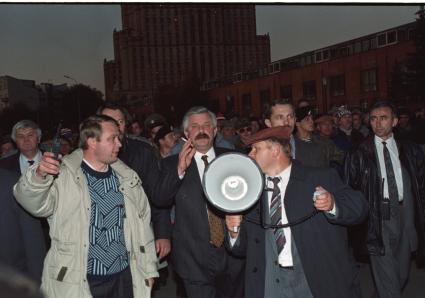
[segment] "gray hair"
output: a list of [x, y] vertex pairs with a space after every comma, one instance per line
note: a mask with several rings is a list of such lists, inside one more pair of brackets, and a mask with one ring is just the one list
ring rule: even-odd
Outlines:
[[207, 113], [209, 116], [213, 124], [214, 128], [217, 127], [217, 122], [216, 115], [205, 107], [201, 106], [195, 106], [191, 108], [185, 113], [185, 114], [182, 121], [182, 128], [184, 132], [187, 129], [190, 116], [198, 114], [202, 114]]
[[14, 125], [12, 129], [11, 136], [12, 140], [16, 142], [16, 134], [18, 129], [23, 129], [30, 128], [36, 130], [39, 140], [41, 139], [42, 133], [41, 129], [40, 128], [36, 123], [31, 120], [29, 120], [25, 119], [18, 122]]

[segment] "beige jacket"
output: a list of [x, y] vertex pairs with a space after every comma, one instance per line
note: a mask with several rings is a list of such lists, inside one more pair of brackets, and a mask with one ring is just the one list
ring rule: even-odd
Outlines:
[[[82, 150], [78, 149], [64, 158], [61, 164], [60, 173], [56, 179], [49, 175], [44, 181], [35, 176], [36, 166], [32, 166], [20, 179], [14, 188], [14, 193], [17, 200], [26, 210], [35, 216], [42, 217], [47, 217], [50, 227], [51, 247], [45, 259], [41, 287], [46, 297], [65, 298], [80, 298], [91, 297], [88, 283], [86, 279], [86, 271], [88, 259], [90, 214], [91, 201], [88, 190], [86, 178], [81, 169], [81, 164], [83, 156]], [[133, 280], [134, 297], [150, 297], [151, 288], [148, 286], [147, 279], [158, 276], [156, 264], [157, 260], [152, 229], [150, 225], [150, 209], [147, 198], [141, 186], [141, 182], [137, 174], [118, 159], [112, 166], [120, 180], [120, 190], [124, 195], [126, 217], [124, 221], [124, 231], [126, 247], [129, 252], [129, 261]]]

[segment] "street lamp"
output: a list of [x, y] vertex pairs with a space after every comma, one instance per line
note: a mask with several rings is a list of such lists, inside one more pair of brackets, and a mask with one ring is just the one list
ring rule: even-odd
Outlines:
[[[75, 97], [76, 97], [75, 99], [77, 103], [77, 108], [78, 124], [81, 122], [81, 118], [80, 105], [80, 100], [78, 96], [77, 95], [78, 89], [76, 89]], [[64, 77], [68, 79], [73, 81], [75, 86], [79, 84], [77, 80], [74, 78], [68, 75], [64, 75]]]

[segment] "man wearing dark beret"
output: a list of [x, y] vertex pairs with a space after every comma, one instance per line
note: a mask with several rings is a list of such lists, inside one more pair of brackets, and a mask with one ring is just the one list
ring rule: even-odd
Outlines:
[[[368, 211], [366, 202], [361, 192], [353, 190], [342, 182], [336, 172], [331, 169], [307, 167], [291, 159], [291, 147], [289, 141], [291, 133], [290, 128], [275, 127], [265, 129], [243, 140], [245, 144], [253, 146], [249, 156], [255, 160], [265, 175], [266, 188], [259, 201], [243, 218], [239, 215], [226, 215], [226, 225], [228, 230], [227, 247], [235, 256], [246, 257], [245, 292], [247, 298], [262, 297], [270, 298], [275, 297], [325, 297], [329, 298], [352, 297], [362, 297], [353, 260], [347, 245], [346, 226], [362, 222], [366, 217]], [[289, 223], [294, 224], [288, 227], [281, 225]], [[305, 219], [294, 225], [301, 218]]]

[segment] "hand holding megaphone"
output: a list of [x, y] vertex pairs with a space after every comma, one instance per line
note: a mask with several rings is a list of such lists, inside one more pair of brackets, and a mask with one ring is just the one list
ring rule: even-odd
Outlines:
[[226, 215], [225, 218], [226, 225], [227, 229], [228, 230], [231, 237], [232, 238], [237, 238], [239, 233], [240, 226], [242, 221], [242, 215], [237, 215], [231, 214], [233, 215]]

